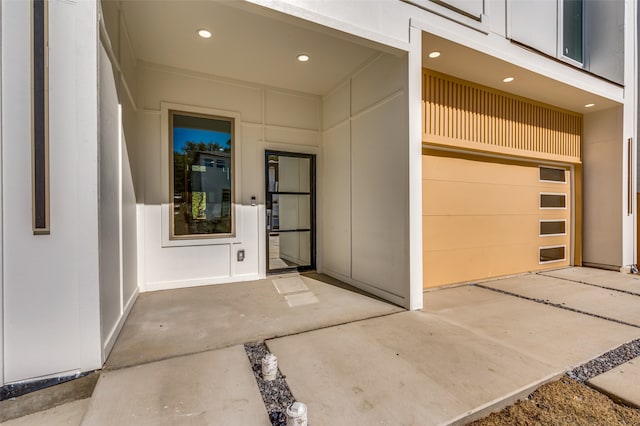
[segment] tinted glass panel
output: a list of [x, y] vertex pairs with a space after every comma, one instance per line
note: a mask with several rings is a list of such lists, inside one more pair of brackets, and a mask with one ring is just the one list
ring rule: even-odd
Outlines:
[[173, 235], [177, 236], [219, 234], [232, 234], [233, 193], [232, 186], [233, 166], [232, 155], [232, 120], [173, 113], [172, 118], [173, 200]]
[[556, 221], [540, 222], [540, 235], [544, 235], [565, 234], [566, 232], [566, 223], [563, 219], [562, 221]]
[[540, 208], [566, 208], [566, 195], [562, 194], [540, 194]]
[[563, 260], [565, 259], [565, 246], [560, 246], [561, 247], [542, 248], [539, 250], [540, 256], [540, 262], [547, 262]]
[[566, 182], [565, 171], [564, 169], [549, 168], [545, 167], [540, 167], [540, 180], [543, 181], [562, 182]]
[[583, 0], [563, 0], [563, 55], [576, 61], [582, 63], [583, 61]]

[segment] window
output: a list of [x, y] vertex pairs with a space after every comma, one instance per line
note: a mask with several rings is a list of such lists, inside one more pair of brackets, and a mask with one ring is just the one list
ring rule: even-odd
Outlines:
[[234, 119], [186, 112], [169, 111], [170, 141], [170, 175], [172, 203], [170, 211], [171, 219], [171, 239], [231, 236], [234, 232], [233, 208], [234, 200], [233, 175]]
[[581, 64], [583, 63], [583, 0], [562, 0], [562, 56], [573, 60]]
[[541, 247], [539, 250], [539, 262], [542, 263], [554, 262], [561, 261], [565, 260], [565, 246], [556, 246], [554, 247]]
[[550, 182], [565, 183], [566, 179], [565, 170], [556, 168], [544, 167], [541, 166], [539, 169], [539, 180], [541, 181]]
[[540, 200], [539, 207], [545, 209], [545, 208], [552, 209], [562, 209], [566, 208], [566, 194], [550, 194], [540, 193]]
[[540, 229], [539, 236], [566, 235], [566, 220], [550, 220], [546, 221], [540, 221]]

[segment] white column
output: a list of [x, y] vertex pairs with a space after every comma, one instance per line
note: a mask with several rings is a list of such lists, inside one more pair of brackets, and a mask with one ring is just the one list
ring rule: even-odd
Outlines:
[[409, 291], [407, 308], [411, 310], [421, 309], [423, 305], [423, 253], [422, 230], [422, 97], [422, 31], [410, 26], [410, 48], [408, 56], [409, 145], [409, 231], [408, 235], [409, 241]]
[[[637, 161], [638, 139], [637, 122], [638, 118], [637, 105], [637, 35], [637, 17], [636, 2], [628, 0], [625, 4], [624, 65], [625, 94], [623, 118], [623, 144], [622, 167], [623, 173], [622, 180], [624, 199], [623, 203], [622, 234], [622, 262], [625, 269], [637, 262], [636, 243], [637, 236], [636, 221], [636, 201]], [[629, 150], [629, 143], [631, 139], [631, 154]]]

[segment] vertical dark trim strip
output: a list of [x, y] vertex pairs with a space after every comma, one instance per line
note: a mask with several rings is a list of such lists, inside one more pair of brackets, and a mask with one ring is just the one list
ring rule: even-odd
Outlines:
[[34, 234], [49, 234], [49, 178], [48, 173], [49, 169], [48, 158], [48, 87], [47, 26], [47, 0], [33, 0], [32, 23], [32, 101], [33, 105], [32, 116], [32, 161], [33, 183], [33, 228]]

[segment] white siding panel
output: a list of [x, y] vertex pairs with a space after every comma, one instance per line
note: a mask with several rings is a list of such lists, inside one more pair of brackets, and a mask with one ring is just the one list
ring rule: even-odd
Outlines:
[[71, 370], [100, 368], [100, 341], [98, 296], [97, 151], [96, 45], [82, 40], [79, 34], [85, 34], [90, 40], [96, 34], [83, 24], [91, 21], [95, 28], [95, 4], [49, 1], [50, 29], [50, 153], [51, 235], [37, 236], [32, 235], [31, 210], [30, 58], [30, 2], [9, 2], [2, 5], [2, 38], [12, 42], [3, 44], [2, 54], [3, 112], [3, 181], [12, 183], [3, 187], [4, 302], [4, 380], [8, 382], [24, 380]]
[[352, 257], [353, 279], [366, 283], [402, 298], [408, 277], [408, 248], [406, 242], [406, 223], [408, 215], [407, 160], [406, 97], [399, 95], [388, 102], [360, 116], [353, 121], [352, 152]]
[[266, 139], [267, 143], [277, 143], [312, 146], [315, 147], [319, 145], [319, 138], [318, 133], [314, 131], [302, 130], [281, 127], [273, 128], [268, 127], [265, 131]]
[[123, 172], [122, 179], [122, 247], [123, 253], [122, 257], [123, 261], [123, 304], [126, 304], [138, 289], [137, 268], [137, 222], [136, 199], [132, 176], [130, 159], [126, 144], [123, 140], [122, 155]]
[[330, 129], [340, 123], [350, 118], [350, 81], [347, 81], [323, 98], [323, 124], [322, 128], [326, 130]]
[[351, 275], [351, 217], [350, 210], [351, 206], [350, 169], [351, 158], [350, 149], [350, 126], [348, 122], [324, 133], [324, 192], [321, 196], [324, 204], [324, 209], [322, 213], [324, 217], [324, 268], [348, 277]]
[[446, 4], [452, 7], [468, 14], [477, 18], [484, 13], [484, 0], [442, 0], [442, 3]]
[[112, 68], [105, 51], [101, 46], [99, 59], [100, 73], [100, 133], [99, 137], [100, 155], [100, 198], [100, 307], [102, 334], [103, 338], [108, 337], [120, 317], [121, 303], [120, 212], [120, 128], [118, 104], [118, 98], [112, 72]]
[[557, 52], [557, 0], [515, 0], [508, 3], [508, 8], [510, 20], [508, 24], [510, 31], [509, 37], [516, 41], [552, 56], [556, 56]]
[[624, 11], [625, 3], [621, 1], [599, 0], [591, 0], [584, 3], [585, 65], [586, 69], [595, 74], [606, 78], [620, 84], [624, 84]]
[[622, 124], [622, 108], [613, 108], [604, 111], [587, 114], [584, 118], [584, 157], [583, 161], [584, 179], [584, 217], [583, 258], [584, 262], [618, 267], [622, 265], [622, 246], [619, 241], [622, 228], [622, 215], [620, 210], [623, 202], [623, 174], [621, 161], [623, 157], [621, 128]]
[[352, 104], [351, 109], [352, 115], [356, 115], [366, 109], [397, 92], [403, 85], [407, 75], [406, 68], [406, 57], [400, 57], [392, 55], [382, 55], [369, 66], [362, 71], [353, 79], [352, 86]]
[[147, 66], [144, 70], [144, 76], [141, 80], [144, 100], [143, 106], [145, 109], [160, 110], [160, 103], [164, 101], [180, 104], [208, 107], [214, 104], [217, 109], [233, 111], [241, 111], [243, 121], [258, 123], [262, 122], [262, 92], [260, 88], [249, 85], [244, 85], [198, 74], [190, 74], [177, 70], [158, 68]]
[[299, 128], [313, 130], [319, 130], [319, 114], [321, 106], [320, 97], [308, 97], [270, 90], [265, 92], [265, 120], [267, 125], [284, 126], [294, 128]]

